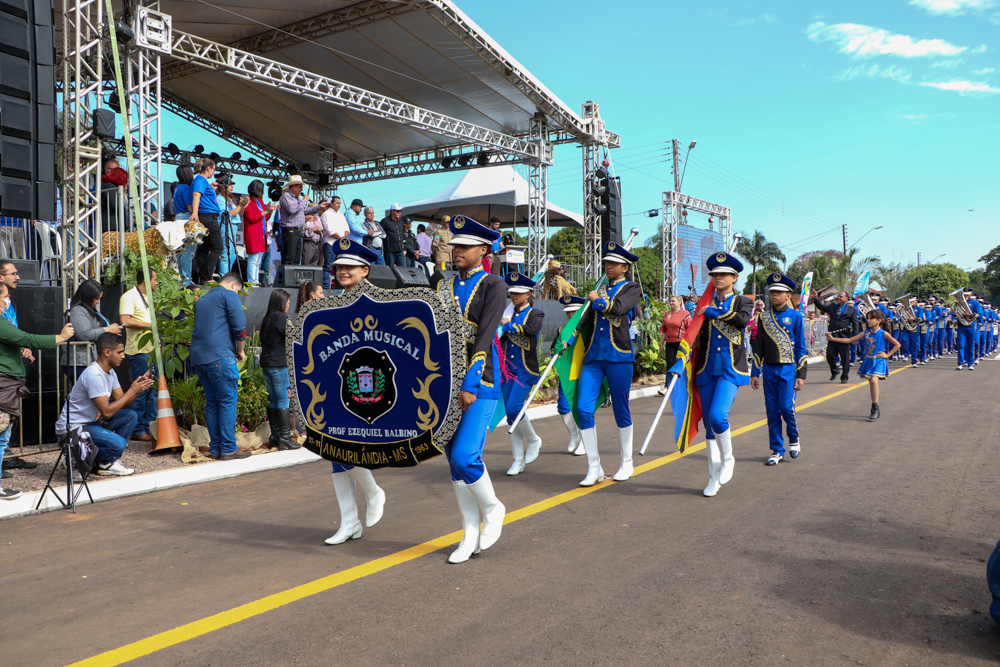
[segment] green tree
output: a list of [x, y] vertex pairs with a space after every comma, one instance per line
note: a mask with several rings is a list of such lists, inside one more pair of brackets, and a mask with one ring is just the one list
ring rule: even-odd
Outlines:
[[985, 269], [981, 268], [977, 268], [969, 273], [969, 287], [979, 294], [988, 295], [991, 301], [994, 293], [987, 286], [985, 282]]
[[945, 298], [952, 291], [969, 284], [969, 275], [963, 270], [951, 263], [935, 264], [921, 266], [919, 270], [914, 274], [914, 280], [919, 278], [921, 282], [919, 288], [920, 296], [925, 298], [934, 295], [940, 298]]
[[993, 295], [1000, 293], [1000, 246], [997, 246], [978, 260], [986, 265], [982, 275], [982, 284], [985, 290], [981, 291], [977, 290], [981, 295], [984, 291], [989, 294], [991, 299]]
[[655, 298], [660, 294], [663, 272], [660, 257], [653, 248], [643, 247], [631, 249], [639, 258], [632, 270], [632, 279], [640, 283], [643, 293]]
[[886, 299], [893, 300], [909, 292], [915, 275], [915, 266], [911, 264], [892, 263], [884, 266], [880, 266], [873, 272], [873, 276], [883, 289]]
[[548, 239], [548, 252], [553, 255], [558, 259], [565, 257], [579, 256], [583, 254], [583, 230], [572, 228], [567, 227], [560, 230]]
[[788, 266], [785, 273], [795, 282], [800, 284], [808, 272], [814, 272], [813, 285], [825, 286], [831, 282], [832, 262], [840, 258], [843, 254], [835, 250], [825, 250], [823, 251], [813, 251], [802, 254]]
[[851, 247], [846, 254], [833, 262], [831, 278], [838, 290], [852, 294], [858, 278], [861, 274], [870, 269], [874, 271], [880, 264], [880, 259], [876, 256], [858, 257], [859, 250]]
[[[785, 257], [778, 245], [767, 240], [765, 235], [756, 229], [753, 235], [749, 237], [745, 234], [736, 244], [735, 252], [747, 262], [751, 264], [753, 277], [755, 279], [758, 267], [770, 271], [778, 271], [780, 267], [777, 262], [785, 262]], [[758, 285], [752, 282], [756, 294]]]
[[746, 281], [742, 293], [746, 295], [762, 294], [766, 289], [766, 278], [774, 272], [766, 269], [759, 269], [746, 277]]

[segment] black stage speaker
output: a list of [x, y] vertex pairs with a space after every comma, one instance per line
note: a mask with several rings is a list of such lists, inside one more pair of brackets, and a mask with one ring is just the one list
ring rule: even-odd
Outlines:
[[396, 288], [413, 287], [430, 287], [430, 285], [426, 271], [421, 267], [405, 267], [395, 266], [391, 268], [396, 277]]
[[101, 138], [113, 139], [115, 137], [116, 119], [116, 115], [113, 110], [105, 108], [94, 110], [93, 115], [95, 133]]
[[[15, 291], [20, 290], [26, 287], [39, 286], [41, 285], [39, 260], [17, 260], [13, 259], [8, 261], [12, 262], [18, 271], [19, 285]], [[36, 332], [28, 331], [31, 334]], [[58, 333], [56, 332], [46, 332], [49, 333]], [[16, 303], [14, 308], [17, 309]]]
[[623, 242], [622, 233], [622, 215], [621, 202], [620, 181], [617, 177], [606, 179], [607, 187], [606, 191], [601, 198], [601, 203], [608, 209], [600, 216], [601, 232], [601, 241], [602, 245], [610, 241], [614, 241], [619, 244]]
[[280, 265], [277, 267], [276, 286], [298, 288], [301, 284], [312, 281], [322, 284], [323, 280], [323, 267], [298, 265]]
[[32, 183], [25, 179], [6, 177], [2, 178], [2, 195], [0, 195], [0, 210], [4, 214], [21, 218], [33, 219], [32, 207], [33, 203], [33, 190]]
[[383, 265], [371, 265], [367, 280], [376, 286], [385, 289], [395, 289], [397, 281], [396, 276], [391, 267]]
[[429, 284], [431, 288], [437, 290], [441, 280], [450, 278], [458, 275], [458, 271], [444, 270], [438, 270], [430, 277]]

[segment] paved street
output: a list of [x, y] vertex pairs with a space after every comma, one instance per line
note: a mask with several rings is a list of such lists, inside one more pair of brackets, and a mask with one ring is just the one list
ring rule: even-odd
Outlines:
[[[988, 665], [1000, 660], [1000, 632], [989, 617], [984, 564], [1000, 535], [997, 509], [1000, 364], [984, 360], [976, 372], [956, 372], [952, 357], [894, 373], [882, 387], [882, 419], [870, 423], [868, 386], [831, 384], [824, 365], [814, 365], [799, 400], [803, 455], [771, 469], [762, 465], [769, 453], [761, 393], [743, 387], [731, 412], [737, 461], [734, 479], [712, 500], [701, 496], [708, 473], [701, 438], [688, 456], [669, 456], [669, 418], [633, 480], [584, 491], [585, 459], [565, 453], [566, 429], [555, 417], [535, 423], [546, 446], [522, 476], [506, 478], [511, 449], [502, 427], [488, 439], [486, 461], [510, 521], [497, 545], [461, 566], [444, 562], [459, 537], [460, 519], [443, 456], [412, 470], [375, 472], [389, 497], [383, 520], [358, 540], [334, 547], [324, 545], [339, 520], [327, 462], [309, 464], [87, 506], [1, 522], [2, 664], [20, 667], [84, 664], [185, 665], [882, 665]], [[611, 409], [599, 410], [598, 431], [606, 472], [615, 472], [619, 457]], [[657, 398], [633, 402], [637, 450], [657, 408]]]

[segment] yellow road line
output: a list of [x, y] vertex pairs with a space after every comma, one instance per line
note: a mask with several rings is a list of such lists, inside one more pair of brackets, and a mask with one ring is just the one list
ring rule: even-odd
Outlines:
[[[113, 667], [200, 636], [356, 580], [372, 575], [460, 542], [462, 531], [457, 531], [429, 541], [322, 578], [268, 596], [152, 636], [72, 664], [70, 667]], [[610, 478], [591, 487], [579, 487], [508, 513], [504, 521], [505, 525], [524, 519], [611, 485]], [[705, 448], [705, 441], [687, 448], [684, 453], [677, 452], [656, 459], [635, 468], [636, 475], [650, 471]], [[866, 385], [866, 381], [832, 393], [796, 408], [800, 411]], [[766, 425], [766, 418], [735, 430], [733, 437]], [[905, 370], [908, 366], [891, 372], [890, 375]]]

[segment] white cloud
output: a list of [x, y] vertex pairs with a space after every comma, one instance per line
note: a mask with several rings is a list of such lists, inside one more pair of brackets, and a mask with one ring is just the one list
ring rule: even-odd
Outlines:
[[939, 61], [932, 64], [931, 67], [936, 68], [952, 68], [957, 66], [965, 62], [961, 59], [951, 59], [949, 60]]
[[992, 86], [985, 82], [976, 82], [965, 80], [953, 80], [944, 82], [923, 82], [918, 85], [922, 86], [935, 88], [940, 90], [957, 92], [961, 95], [970, 95], [979, 96], [995, 94], [1000, 94], [1000, 89]]
[[983, 75], [992, 73], [996, 71], [996, 68], [991, 67], [987, 67], [979, 70], [974, 71], [974, 74], [979, 75]]
[[837, 75], [835, 79], [845, 81], [860, 78], [884, 78], [894, 80], [901, 83], [909, 83], [911, 78], [910, 72], [901, 68], [894, 66], [884, 68], [875, 64], [870, 65], [861, 65], [844, 70]]
[[941, 57], [958, 55], [967, 51], [968, 47], [954, 45], [940, 39], [931, 39], [917, 40], [910, 36], [897, 34], [870, 26], [846, 23], [828, 25], [819, 21], [808, 26], [805, 31], [809, 39], [815, 43], [834, 42], [839, 46], [839, 52], [857, 59], [869, 58], [881, 55], [893, 55], [907, 58], [932, 56]]
[[744, 19], [735, 22], [733, 25], [741, 27], [745, 27], [753, 25], [759, 22], [764, 23], [777, 23], [778, 21], [777, 17], [772, 14], [766, 13], [759, 17]]
[[989, 49], [986, 44], [983, 44], [970, 50], [969, 53], [975, 54], [986, 53]]
[[925, 125], [928, 121], [949, 120], [954, 118], [955, 114], [945, 113], [937, 114], [915, 113], [897, 113], [890, 116], [897, 120], [910, 125]]
[[925, 10], [932, 15], [936, 15], [955, 16], [965, 14], [967, 10], [977, 13], [992, 8], [998, 4], [998, 0], [910, 0], [909, 4]]

